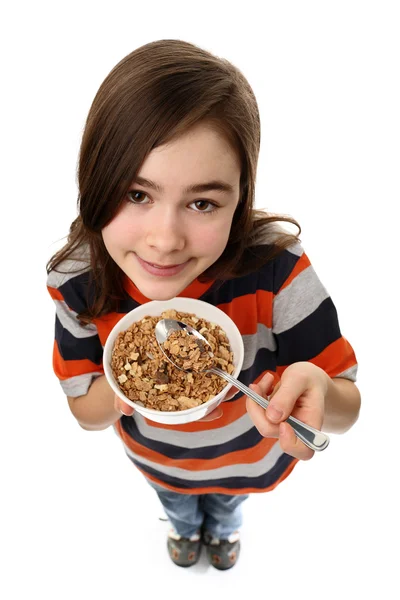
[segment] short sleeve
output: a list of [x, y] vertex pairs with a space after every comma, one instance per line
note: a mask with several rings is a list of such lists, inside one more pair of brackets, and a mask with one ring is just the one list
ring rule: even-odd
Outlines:
[[85, 302], [88, 283], [88, 269], [82, 268], [82, 263], [78, 271], [72, 267], [79, 267], [75, 261], [64, 261], [61, 266], [62, 271], [51, 271], [47, 279], [47, 288], [55, 306], [55, 330], [53, 352], [53, 368], [64, 392], [67, 396], [74, 397], [85, 395], [88, 391], [94, 379], [104, 373], [102, 364], [103, 350], [95, 324], [82, 325], [76, 316], [85, 308]]
[[330, 296], [318, 277], [301, 245], [297, 243], [286, 250], [283, 257], [277, 260], [274, 269], [274, 289], [272, 330], [277, 344], [277, 370], [280, 375], [287, 366], [295, 362], [304, 361], [312, 362], [324, 370], [332, 377], [342, 377], [356, 382], [357, 362], [353, 348], [341, 333], [336, 309]]

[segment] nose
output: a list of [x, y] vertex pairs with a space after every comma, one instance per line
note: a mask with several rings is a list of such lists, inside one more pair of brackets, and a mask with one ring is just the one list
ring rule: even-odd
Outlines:
[[164, 256], [184, 249], [186, 243], [185, 238], [185, 229], [176, 211], [168, 209], [158, 209], [152, 211], [146, 226], [146, 243], [151, 247], [157, 251], [160, 256]]

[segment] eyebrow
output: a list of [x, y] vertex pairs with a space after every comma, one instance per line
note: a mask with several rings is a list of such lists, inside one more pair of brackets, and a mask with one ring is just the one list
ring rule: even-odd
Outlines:
[[[219, 180], [214, 180], [207, 182], [203, 183], [193, 184], [184, 188], [183, 193], [200, 193], [210, 191], [218, 191], [226, 193], [233, 193], [234, 189], [232, 185], [223, 181]], [[164, 191], [162, 186], [148, 179], [136, 175], [134, 182], [138, 184], [155, 190], [160, 193]]]

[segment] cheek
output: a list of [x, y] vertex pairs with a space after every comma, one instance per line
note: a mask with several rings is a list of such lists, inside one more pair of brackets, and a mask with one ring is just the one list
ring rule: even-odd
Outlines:
[[[210, 225], [206, 224], [203, 226], [198, 228], [195, 239], [192, 243], [194, 247], [198, 250], [200, 255], [221, 254], [225, 248], [229, 237], [230, 225], [218, 223]], [[208, 217], [204, 217], [205, 221]]]
[[122, 210], [118, 215], [116, 215], [110, 223], [102, 230], [102, 234], [104, 242], [108, 247], [122, 247], [131, 244], [139, 235], [140, 231], [140, 227], [135, 227], [135, 220], [128, 219]]

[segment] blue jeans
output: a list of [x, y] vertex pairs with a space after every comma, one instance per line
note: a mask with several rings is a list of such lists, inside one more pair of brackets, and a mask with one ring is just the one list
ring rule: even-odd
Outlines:
[[242, 509], [241, 504], [249, 495], [231, 495], [210, 493], [203, 495], [173, 492], [162, 487], [147, 479], [148, 483], [154, 488], [172, 525], [177, 533], [183, 537], [189, 538], [202, 527], [213, 536], [221, 539], [225, 539], [242, 525]]

